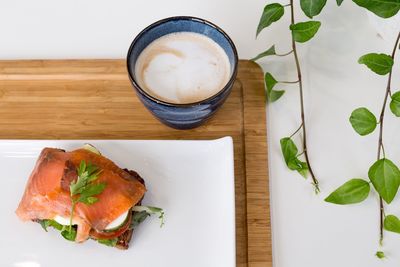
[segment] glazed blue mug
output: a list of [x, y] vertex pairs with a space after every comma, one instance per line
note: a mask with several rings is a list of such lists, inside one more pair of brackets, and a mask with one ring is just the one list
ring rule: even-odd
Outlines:
[[[209, 119], [222, 105], [230, 94], [237, 74], [238, 58], [236, 49], [234, 43], [230, 38], [221, 28], [210, 22], [200, 18], [184, 16], [166, 18], [154, 23], [142, 30], [133, 41], [129, 49], [127, 56], [127, 65], [129, 77], [139, 99], [150, 112], [159, 120], [168, 126], [178, 129], [190, 129], [199, 126]], [[201, 34], [211, 39], [223, 49], [229, 59], [230, 71], [228, 82], [216, 93], [208, 98], [192, 103], [174, 103], [159, 99], [153, 95], [150, 94], [139, 85], [135, 72], [135, 67], [139, 56], [144, 49], [151, 43], [157, 39], [168, 34], [182, 32], [188, 32]]]

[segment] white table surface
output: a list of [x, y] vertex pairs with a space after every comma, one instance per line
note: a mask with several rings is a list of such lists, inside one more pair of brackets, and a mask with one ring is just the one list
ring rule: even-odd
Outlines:
[[[274, 267], [347, 267], [398, 266], [400, 259], [400, 235], [386, 233], [383, 249], [378, 247], [378, 202], [375, 192], [362, 204], [343, 207], [322, 202], [325, 196], [348, 179], [356, 177], [366, 178], [368, 168], [375, 161], [377, 145], [377, 132], [366, 137], [361, 137], [354, 133], [348, 121], [351, 110], [364, 105], [377, 115], [381, 107], [387, 78], [376, 75], [357, 63], [358, 56], [370, 52], [391, 52], [392, 44], [381, 39], [369, 22], [365, 11], [357, 7], [350, 1], [345, 1], [340, 9], [335, 6], [334, 1], [330, 1], [322, 14], [315, 19], [322, 21], [322, 27], [313, 40], [306, 44], [299, 45], [300, 58], [304, 74], [306, 113], [309, 138], [309, 151], [314, 170], [320, 181], [322, 192], [318, 196], [314, 195], [310, 183], [294, 172], [288, 171], [282, 159], [279, 146], [279, 139], [292, 133], [299, 125], [298, 89], [295, 85], [279, 86], [288, 90], [280, 100], [268, 107], [269, 161], [271, 182]], [[64, 0], [60, 1], [42, 0], [2, 0], [0, 11], [1, 38], [0, 45], [0, 59], [65, 58], [123, 58], [131, 41], [140, 30], [156, 20], [173, 15], [193, 15], [208, 19], [223, 27], [235, 42], [241, 58], [249, 58], [275, 43], [280, 54], [289, 50], [288, 14], [261, 34], [259, 40], [255, 41], [255, 31], [265, 0], [194, 0], [146, 1]], [[400, 141], [396, 134], [400, 129], [400, 119], [394, 118], [388, 111], [385, 126], [386, 155], [395, 162], [400, 163]], [[264, 70], [272, 72], [279, 80], [295, 80], [292, 56], [285, 58], [271, 58], [261, 61]], [[393, 90], [400, 90], [400, 66], [394, 70]], [[389, 258], [381, 262], [373, 255], [378, 248], [384, 250]], [[386, 211], [400, 215], [400, 203], [397, 199]]]

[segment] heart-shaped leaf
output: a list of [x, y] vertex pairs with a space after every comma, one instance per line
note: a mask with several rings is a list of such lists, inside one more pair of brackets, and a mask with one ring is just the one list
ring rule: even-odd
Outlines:
[[284, 159], [287, 166], [290, 170], [294, 170], [299, 172], [302, 176], [306, 178], [308, 171], [308, 167], [307, 163], [302, 161], [298, 159], [297, 155], [298, 151], [297, 147], [293, 141], [290, 137], [285, 137], [280, 140], [281, 148]]
[[353, 0], [353, 2], [360, 6], [365, 8], [372, 12], [378, 16], [383, 18], [387, 18], [391, 17], [395, 15], [399, 12], [400, 8], [400, 0]]
[[338, 188], [328, 196], [325, 200], [327, 202], [343, 205], [346, 204], [352, 204], [361, 202], [367, 198], [370, 190], [370, 186], [368, 182], [362, 179], [351, 179]]
[[391, 96], [391, 100], [392, 99], [390, 104], [390, 108], [392, 112], [395, 116], [400, 117], [400, 91], [395, 93]]
[[266, 92], [268, 100], [268, 101], [273, 102], [277, 100], [283, 95], [285, 91], [283, 90], [273, 90], [274, 86], [278, 83], [276, 79], [272, 76], [272, 74], [267, 72], [265, 75], [264, 79], [265, 79]]
[[265, 28], [271, 25], [272, 23], [277, 21], [283, 16], [284, 12], [284, 8], [281, 4], [277, 3], [273, 3], [265, 6], [261, 17], [259, 23], [257, 30], [256, 36]]
[[301, 22], [294, 24], [290, 25], [290, 30], [292, 31], [292, 35], [295, 41], [298, 42], [302, 43], [307, 41], [314, 37], [321, 25], [322, 24], [318, 21], [309, 21], [305, 22]]
[[285, 92], [284, 90], [272, 90], [269, 94], [269, 96], [267, 96], [270, 102], [274, 102], [278, 100]]
[[363, 64], [364, 64], [370, 69], [374, 72], [380, 75], [384, 75], [388, 74], [391, 70], [394, 63], [393, 58], [392, 60], [391, 56], [385, 54], [369, 53], [359, 58], [358, 63]]
[[275, 46], [276, 45], [272, 45], [269, 49], [259, 54], [255, 57], [250, 60], [255, 61], [262, 58], [267, 56], [276, 55]]
[[288, 166], [292, 159], [297, 157], [298, 150], [297, 147], [290, 137], [285, 137], [280, 140], [281, 148], [284, 159]]
[[400, 233], [400, 220], [394, 215], [387, 215], [384, 220], [384, 228], [385, 230], [397, 233]]
[[301, 9], [302, 9], [306, 16], [307, 16], [310, 18], [312, 18], [320, 13], [325, 5], [326, 5], [327, 0], [300, 0]]
[[400, 183], [400, 171], [394, 163], [388, 159], [384, 158], [377, 161], [371, 166], [368, 172], [369, 179], [370, 179], [374, 187], [379, 194], [388, 204], [392, 202], [397, 193]]
[[374, 114], [370, 112], [367, 108], [362, 107], [354, 110], [351, 115], [349, 119], [350, 122], [354, 130], [359, 134], [363, 136], [364, 136], [371, 133], [375, 130], [377, 124], [377, 120]]

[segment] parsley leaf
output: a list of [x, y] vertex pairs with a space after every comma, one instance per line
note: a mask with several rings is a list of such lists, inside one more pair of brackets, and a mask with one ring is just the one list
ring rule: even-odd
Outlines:
[[75, 240], [77, 233], [76, 229], [71, 227], [72, 228], [66, 227], [65, 229], [61, 231], [61, 235], [67, 240], [71, 241], [75, 241]]
[[46, 232], [48, 231], [47, 229], [48, 227], [52, 227], [60, 231], [63, 229], [63, 225], [62, 225], [57, 222], [53, 220], [45, 219], [47, 220], [40, 220], [38, 221], [39, 223]]
[[80, 195], [78, 199], [78, 202], [82, 202], [86, 204], [92, 204], [98, 201], [99, 200], [95, 197], [92, 197], [99, 194], [105, 189], [106, 185], [105, 183], [100, 183], [98, 184], [90, 184], [86, 186], [85, 186], [84, 190], [80, 193]]
[[76, 230], [72, 226], [72, 221], [75, 208], [77, 203], [81, 202], [87, 205], [91, 205], [97, 202], [99, 198], [95, 197], [95, 196], [103, 192], [106, 186], [106, 183], [92, 183], [97, 180], [102, 171], [96, 166], [90, 163], [87, 164], [83, 159], [77, 169], [78, 180], [72, 181], [70, 185], [70, 193], [72, 205], [71, 209], [70, 222], [69, 227], [61, 231], [62, 236], [68, 240], [74, 241], [76, 237]]

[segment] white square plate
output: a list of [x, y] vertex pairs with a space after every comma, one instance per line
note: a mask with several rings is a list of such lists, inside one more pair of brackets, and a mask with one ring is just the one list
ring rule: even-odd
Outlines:
[[[107, 266], [135, 266], [212, 267], [235, 267], [235, 225], [233, 144], [230, 136], [221, 139], [209, 141], [135, 141], [121, 140], [93, 141], [89, 140], [81, 141], [0, 141], [0, 165], [2, 182], [0, 198], [1, 255], [0, 266], [26, 267]], [[134, 233], [129, 249], [124, 251], [102, 245], [90, 240], [82, 244], [77, 244], [64, 240], [56, 230], [50, 229], [46, 234], [38, 223], [24, 223], [19, 220], [14, 212], [17, 207], [24, 190], [26, 182], [41, 150], [45, 147], [54, 147], [72, 150], [79, 147], [85, 143], [90, 143], [97, 147], [103, 154], [121, 167], [135, 170], [145, 179], [148, 190], [142, 204], [162, 207], [166, 213], [166, 221], [164, 226], [160, 228], [159, 220], [154, 216], [142, 223]]]

